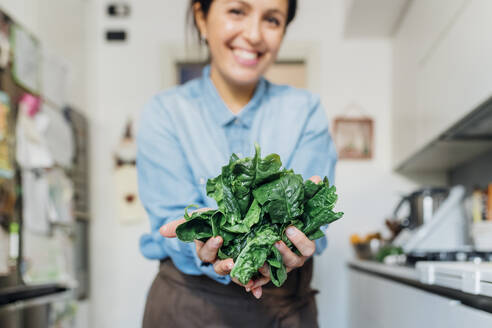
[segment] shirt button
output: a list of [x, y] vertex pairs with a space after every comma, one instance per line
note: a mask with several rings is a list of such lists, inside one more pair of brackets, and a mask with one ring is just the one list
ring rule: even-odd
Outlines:
[[200, 177], [199, 182], [201, 185], [205, 184], [205, 178], [204, 177]]
[[237, 125], [240, 123], [239, 117], [238, 119], [237, 117], [234, 121], [234, 124]]

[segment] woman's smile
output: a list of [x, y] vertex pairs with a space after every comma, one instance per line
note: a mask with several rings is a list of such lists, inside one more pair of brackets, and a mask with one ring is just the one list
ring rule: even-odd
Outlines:
[[233, 49], [232, 50], [233, 54], [238, 64], [239, 64], [246, 67], [256, 67], [262, 54], [256, 51], [252, 51], [239, 48], [235, 48]]

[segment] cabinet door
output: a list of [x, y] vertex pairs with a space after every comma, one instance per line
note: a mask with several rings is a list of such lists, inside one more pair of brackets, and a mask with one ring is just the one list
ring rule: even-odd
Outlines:
[[492, 95], [492, 1], [486, 0], [464, 1], [424, 58], [420, 59], [417, 76], [417, 92], [418, 98], [417, 111], [421, 142], [425, 144], [434, 139]]
[[421, 126], [421, 121], [418, 110], [420, 89], [418, 87], [419, 72], [422, 61], [430, 53], [442, 33], [460, 10], [466, 0], [415, 0], [411, 5], [394, 39], [394, 67], [393, 138], [393, 148], [394, 164], [398, 164], [416, 151], [423, 145]]
[[412, 4], [394, 40], [394, 63], [393, 156], [395, 165], [399, 165], [430, 142], [492, 95], [492, 12], [492, 0], [436, 0], [431, 1], [415, 0]]
[[354, 328], [362, 327], [369, 328], [391, 328], [395, 327], [402, 328], [426, 327], [439, 328], [461, 328], [465, 327], [482, 328], [492, 328], [492, 314], [462, 305], [458, 301], [446, 298], [412, 287], [386, 279], [350, 269], [349, 280], [350, 284], [349, 305], [349, 327]]

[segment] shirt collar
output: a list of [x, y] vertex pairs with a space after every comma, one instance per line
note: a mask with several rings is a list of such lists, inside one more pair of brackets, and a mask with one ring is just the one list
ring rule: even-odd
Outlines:
[[205, 86], [205, 94], [211, 106], [206, 106], [207, 108], [211, 108], [211, 114], [214, 120], [222, 126], [225, 126], [238, 119], [240, 123], [249, 128], [253, 121], [256, 111], [260, 104], [266, 88], [266, 81], [262, 76], [260, 79], [254, 92], [253, 96], [246, 106], [242, 108], [240, 112], [236, 115], [230, 111], [220, 96], [215, 86], [210, 78], [210, 66], [208, 65], [202, 70], [202, 76]]

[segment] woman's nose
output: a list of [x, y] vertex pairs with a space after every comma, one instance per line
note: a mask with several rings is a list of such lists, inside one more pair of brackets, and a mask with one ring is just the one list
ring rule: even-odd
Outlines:
[[246, 39], [252, 44], [256, 44], [260, 43], [262, 39], [261, 30], [260, 20], [252, 18], [247, 21], [243, 34]]

